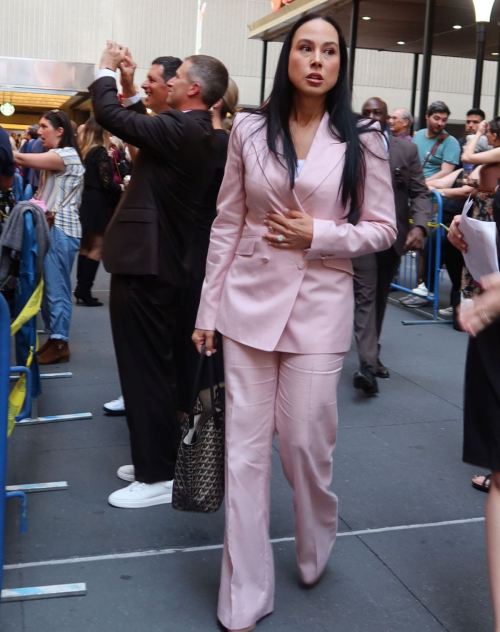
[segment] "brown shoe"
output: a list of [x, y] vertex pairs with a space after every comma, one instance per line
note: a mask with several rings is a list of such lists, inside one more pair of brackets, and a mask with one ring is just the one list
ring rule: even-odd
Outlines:
[[37, 353], [39, 356], [46, 351], [49, 347], [51, 343], [50, 335], [45, 342], [45, 343], [42, 344], [37, 351]]
[[58, 339], [50, 339], [48, 348], [40, 355], [38, 357], [38, 363], [42, 365], [64, 363], [69, 361], [70, 353], [68, 343]]

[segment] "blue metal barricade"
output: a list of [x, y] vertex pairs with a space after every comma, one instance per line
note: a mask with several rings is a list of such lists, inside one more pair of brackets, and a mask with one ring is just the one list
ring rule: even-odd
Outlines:
[[6, 484], [7, 442], [8, 418], [9, 379], [11, 371], [24, 372], [26, 376], [26, 398], [22, 413], [15, 418], [19, 420], [29, 415], [31, 386], [30, 371], [24, 367], [16, 367], [10, 368], [10, 313], [4, 297], [0, 293], [0, 588], [1, 590], [3, 579], [4, 540], [5, 530], [5, 498], [19, 497], [22, 502], [22, 509], [21, 530], [23, 534], [26, 529], [26, 509], [27, 505], [26, 496], [23, 492], [5, 492]]
[[[427, 269], [427, 274], [424, 280], [429, 293], [427, 297], [428, 305], [432, 310], [428, 320], [402, 321], [406, 325], [439, 324], [448, 324], [453, 321], [438, 318], [440, 285], [442, 242], [445, 235], [445, 229], [443, 223], [442, 197], [433, 190], [430, 196], [432, 207], [430, 226], [430, 233], [426, 243]], [[418, 286], [420, 257], [419, 253], [414, 254], [408, 253], [402, 258], [398, 273], [398, 280], [390, 285], [395, 289], [417, 296], [412, 290]]]

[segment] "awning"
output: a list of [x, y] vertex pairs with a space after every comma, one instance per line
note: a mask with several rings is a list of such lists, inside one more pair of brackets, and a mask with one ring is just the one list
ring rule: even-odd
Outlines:
[[[408, 53], [423, 53], [424, 24], [426, 0], [368, 0], [360, 2], [357, 48]], [[476, 25], [472, 0], [437, 0], [436, 7], [433, 47], [433, 55], [450, 56], [468, 58], [476, 58]], [[339, 23], [347, 40], [350, 28], [352, 4], [352, 0], [295, 0], [280, 9], [249, 25], [249, 38], [270, 41], [283, 41], [292, 24], [307, 13], [318, 13], [330, 16]], [[500, 2], [497, 0], [493, 10], [491, 21], [487, 26], [487, 34], [485, 59], [495, 60], [496, 56], [491, 55], [499, 52], [499, 40]], [[368, 16], [371, 20], [362, 20]], [[456, 30], [454, 26], [462, 26]]]

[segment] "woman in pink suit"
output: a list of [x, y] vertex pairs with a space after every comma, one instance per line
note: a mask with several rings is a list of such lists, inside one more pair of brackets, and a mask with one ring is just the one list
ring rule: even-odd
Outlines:
[[382, 134], [368, 122], [359, 122], [351, 110], [347, 74], [347, 50], [340, 28], [330, 19], [311, 14], [297, 22], [284, 42], [270, 99], [255, 113], [237, 115], [231, 136], [226, 170], [218, 201], [218, 216], [213, 225], [204, 286], [193, 339], [199, 350], [204, 342], [208, 354], [214, 350], [215, 329], [223, 335], [226, 384], [226, 523], [218, 617], [229, 632], [253, 630], [258, 620], [273, 611], [274, 587], [273, 557], [269, 539], [269, 491], [273, 437], [277, 431], [283, 470], [294, 491], [296, 549], [300, 576], [306, 584], [314, 584], [323, 573], [337, 533], [337, 497], [329, 490], [337, 428], [336, 390], [344, 356], [351, 343], [353, 304], [352, 257], [386, 249], [396, 240], [396, 223], [390, 173]]

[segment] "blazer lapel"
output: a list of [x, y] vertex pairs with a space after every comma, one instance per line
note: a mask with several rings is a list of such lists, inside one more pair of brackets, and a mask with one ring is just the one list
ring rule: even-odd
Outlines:
[[[257, 161], [264, 176], [269, 185], [277, 196], [283, 201], [285, 207], [293, 208], [294, 198], [290, 187], [288, 171], [282, 166], [274, 155], [268, 149], [266, 136], [258, 138], [252, 139], [252, 144], [254, 148]], [[277, 145], [278, 155], [282, 150], [282, 144], [278, 140]]]
[[329, 116], [325, 113], [317, 131], [300, 174], [300, 175], [295, 181], [294, 196], [303, 211], [302, 207], [309, 198], [338, 165], [343, 160], [347, 144], [340, 142], [332, 136], [328, 126]]
[[[270, 186], [279, 198], [290, 208], [296, 208], [305, 212], [303, 205], [344, 158], [347, 143], [341, 143], [331, 135], [328, 125], [329, 116], [326, 112], [319, 126], [299, 177], [295, 181], [295, 188], [290, 190], [288, 172], [278, 161], [274, 155], [269, 152], [265, 135], [261, 135], [251, 140], [257, 161], [264, 176]], [[278, 141], [277, 146], [278, 154], [282, 151], [282, 143]]]

